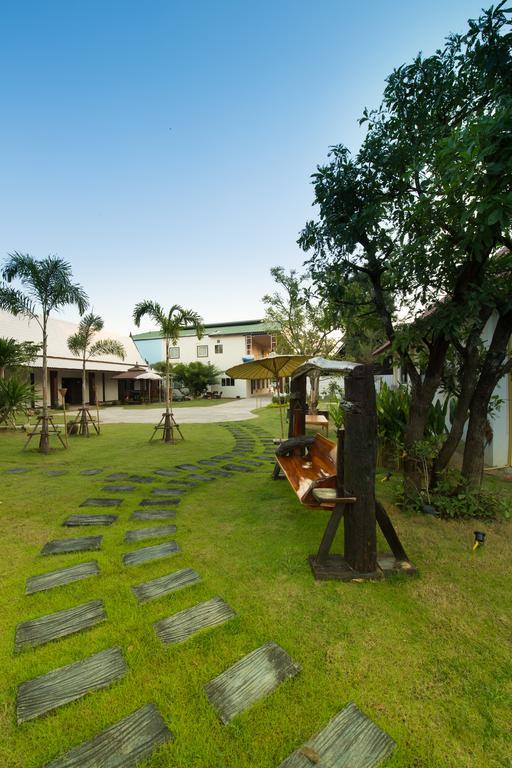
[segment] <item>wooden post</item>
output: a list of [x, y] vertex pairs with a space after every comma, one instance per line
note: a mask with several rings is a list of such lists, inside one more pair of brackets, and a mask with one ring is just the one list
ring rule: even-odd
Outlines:
[[61, 394], [62, 400], [63, 411], [64, 431], [64, 438], [67, 447], [69, 445], [68, 440], [67, 427], [66, 408], [66, 404], [65, 397], [67, 392], [67, 388], [59, 388], [59, 393]]
[[372, 365], [362, 365], [356, 367], [345, 379], [345, 396], [348, 403], [345, 415], [344, 476], [344, 491], [346, 495], [356, 497], [357, 501], [345, 508], [344, 525], [345, 543], [344, 556], [347, 563], [357, 572], [367, 574], [375, 572], [377, 567], [376, 550], [375, 484], [377, 440], [376, 400], [374, 381], [374, 370]]
[[302, 375], [291, 379], [290, 389], [289, 412], [289, 424], [288, 437], [291, 438], [305, 435], [306, 398], [306, 375]]

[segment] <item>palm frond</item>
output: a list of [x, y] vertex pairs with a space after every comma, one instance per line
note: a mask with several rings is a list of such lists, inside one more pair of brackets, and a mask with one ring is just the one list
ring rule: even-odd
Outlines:
[[126, 356], [126, 351], [124, 345], [119, 341], [112, 339], [100, 339], [93, 344], [89, 349], [88, 354], [88, 358], [96, 357], [101, 354], [108, 355], [112, 355], [121, 359], [124, 360]]
[[138, 328], [143, 317], [148, 317], [152, 320], [162, 329], [165, 325], [166, 319], [164, 311], [160, 304], [157, 302], [149, 300], [144, 300], [136, 304], [133, 313], [133, 321]]
[[7, 285], [0, 284], [0, 309], [7, 311], [14, 315], [22, 315], [32, 319], [37, 319], [36, 308], [33, 301], [26, 295], [22, 292]]

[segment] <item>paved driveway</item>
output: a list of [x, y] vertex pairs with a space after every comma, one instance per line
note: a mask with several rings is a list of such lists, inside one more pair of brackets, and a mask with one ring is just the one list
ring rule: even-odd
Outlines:
[[[177, 408], [174, 412], [176, 421], [180, 424], [189, 423], [208, 423], [247, 420], [257, 417], [251, 411], [270, 404], [271, 398], [267, 396], [241, 399], [227, 402], [216, 405], [203, 407], [191, 407]], [[162, 404], [162, 409], [152, 408], [137, 408], [108, 407], [101, 410], [100, 419], [102, 423], [151, 423], [156, 424], [159, 420], [164, 409]]]

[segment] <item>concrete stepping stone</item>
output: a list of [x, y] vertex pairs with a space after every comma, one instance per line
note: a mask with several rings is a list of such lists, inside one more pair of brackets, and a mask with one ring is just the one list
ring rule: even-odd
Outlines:
[[246, 473], [252, 471], [249, 467], [244, 466], [235, 464], [228, 464], [224, 466], [224, 468], [229, 471], [244, 472]]
[[67, 471], [65, 470], [48, 470], [45, 474], [50, 477], [54, 477], [61, 476], [67, 473]]
[[63, 525], [68, 527], [85, 526], [107, 526], [112, 524], [118, 519], [117, 515], [85, 515], [70, 515], [63, 523]]
[[47, 555], [71, 553], [85, 551], [93, 551], [101, 549], [102, 536], [91, 536], [87, 537], [72, 538], [60, 540], [53, 540], [45, 544], [40, 554], [45, 556]]
[[97, 561], [90, 561], [81, 564], [52, 571], [36, 576], [28, 578], [26, 584], [25, 594], [32, 594], [37, 592], [44, 591], [93, 576], [99, 575], [99, 567]]
[[19, 652], [22, 648], [28, 646], [35, 647], [46, 643], [92, 627], [106, 619], [103, 602], [99, 599], [80, 605], [18, 624], [16, 628], [15, 639], [15, 653]]
[[151, 495], [164, 496], [180, 496], [186, 493], [186, 489], [174, 488], [156, 488], [151, 490]]
[[176, 477], [180, 476], [181, 473], [175, 470], [159, 469], [161, 470], [155, 470], [154, 473], [160, 476], [167, 477]]
[[214, 466], [218, 463], [219, 459], [204, 459], [198, 461], [198, 464], [208, 466]]
[[207, 697], [224, 724], [229, 723], [235, 716], [275, 690], [282, 682], [297, 675], [301, 669], [280, 646], [271, 641], [258, 648], [243, 658], [204, 686]]
[[102, 487], [101, 491], [110, 492], [131, 492], [137, 489], [135, 485], [112, 485], [114, 484]]
[[134, 768], [147, 759], [157, 747], [173, 739], [172, 734], [167, 727], [155, 705], [150, 703], [102, 731], [91, 739], [75, 747], [63, 756], [46, 765], [45, 768], [97, 768], [101, 766], [115, 768]]
[[130, 475], [128, 478], [129, 481], [141, 484], [146, 483], [150, 483], [150, 484], [155, 482], [155, 478], [148, 476]]
[[392, 753], [397, 744], [374, 723], [364, 715], [360, 711], [354, 704], [350, 703], [333, 718], [325, 728], [314, 736], [304, 745], [280, 764], [279, 768], [311, 768], [312, 764], [334, 768], [373, 768]]
[[106, 476], [105, 480], [112, 481], [123, 480], [128, 478], [128, 473], [124, 472], [116, 472], [118, 473], [113, 473]]
[[190, 479], [194, 481], [195, 482], [210, 482], [210, 481], [214, 480], [214, 478], [210, 476], [206, 475], [198, 475], [192, 474], [194, 475], [190, 475]]
[[126, 553], [122, 556], [123, 564], [127, 566], [138, 565], [150, 561], [164, 558], [177, 553], [181, 551], [179, 546], [175, 541], [171, 541], [162, 544], [141, 548], [133, 552]]
[[185, 471], [195, 471], [199, 469], [200, 468], [196, 465], [192, 464], [184, 464], [176, 465], [176, 469], [179, 469]]
[[89, 469], [87, 470], [82, 470], [80, 473], [81, 475], [90, 476], [96, 475], [101, 473], [103, 471], [100, 469]]
[[17, 720], [18, 724], [31, 720], [65, 704], [80, 698], [90, 691], [106, 687], [126, 673], [127, 667], [119, 647], [113, 647], [90, 656], [81, 661], [55, 669], [48, 673], [23, 683], [18, 687], [17, 698]]
[[167, 497], [164, 499], [144, 499], [138, 503], [141, 506], [160, 506], [163, 504], [175, 505], [180, 504], [181, 498]]
[[229, 472], [225, 470], [216, 469], [214, 470], [208, 470], [209, 474], [216, 477], [232, 477], [232, 473]]
[[239, 461], [241, 465], [242, 464], [249, 466], [255, 466], [255, 467], [264, 465], [263, 464], [263, 462], [259, 460], [245, 459], [240, 459]]
[[171, 524], [171, 525], [158, 526], [129, 531], [125, 533], [124, 541], [129, 542], [133, 542], [162, 537], [176, 533], [176, 526]]
[[7, 474], [24, 474], [29, 472], [30, 470], [27, 468], [9, 468], [11, 469], [6, 469], [5, 472]]
[[198, 604], [174, 614], [157, 622], [153, 625], [158, 638], [165, 644], [174, 644], [186, 640], [200, 630], [217, 626], [235, 617], [235, 612], [219, 597], [215, 597], [207, 601]]
[[132, 586], [131, 588], [139, 602], [144, 602], [155, 599], [188, 586], [199, 581], [201, 576], [192, 568], [185, 568], [140, 584]]
[[176, 510], [160, 509], [156, 509], [154, 510], [137, 510], [132, 513], [131, 518], [135, 520], [158, 520], [174, 518], [176, 517]]
[[80, 507], [92, 506], [105, 507], [109, 507], [118, 506], [123, 503], [123, 499], [113, 498], [115, 499], [105, 498], [88, 498], [80, 504]]

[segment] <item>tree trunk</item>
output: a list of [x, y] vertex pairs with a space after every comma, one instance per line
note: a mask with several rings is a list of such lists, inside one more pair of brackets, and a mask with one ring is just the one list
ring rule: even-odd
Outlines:
[[470, 486], [476, 488], [480, 487], [483, 474], [486, 437], [486, 428], [489, 405], [492, 395], [501, 377], [507, 373], [510, 368], [505, 362], [512, 329], [512, 309], [499, 317], [487, 352], [484, 359], [481, 373], [470, 404], [470, 413], [463, 458], [462, 473], [463, 477]]
[[85, 357], [82, 362], [83, 362], [82, 373], [82, 408], [85, 408], [86, 404], [86, 362]]
[[319, 397], [319, 388], [320, 378], [318, 374], [313, 374], [309, 377], [310, 379], [310, 413], [315, 416], [317, 413]]
[[5, 367], [0, 367], [0, 379], [2, 379], [2, 381], [5, 377]]
[[47, 370], [47, 317], [43, 313], [43, 328], [42, 361], [42, 397], [43, 401], [41, 427], [41, 431], [39, 445], [39, 451], [48, 455], [50, 449], [49, 442], [48, 406], [48, 393]]
[[166, 406], [163, 436], [164, 443], [172, 443], [173, 439], [173, 433], [171, 417], [171, 380], [169, 366], [169, 342], [166, 338]]

